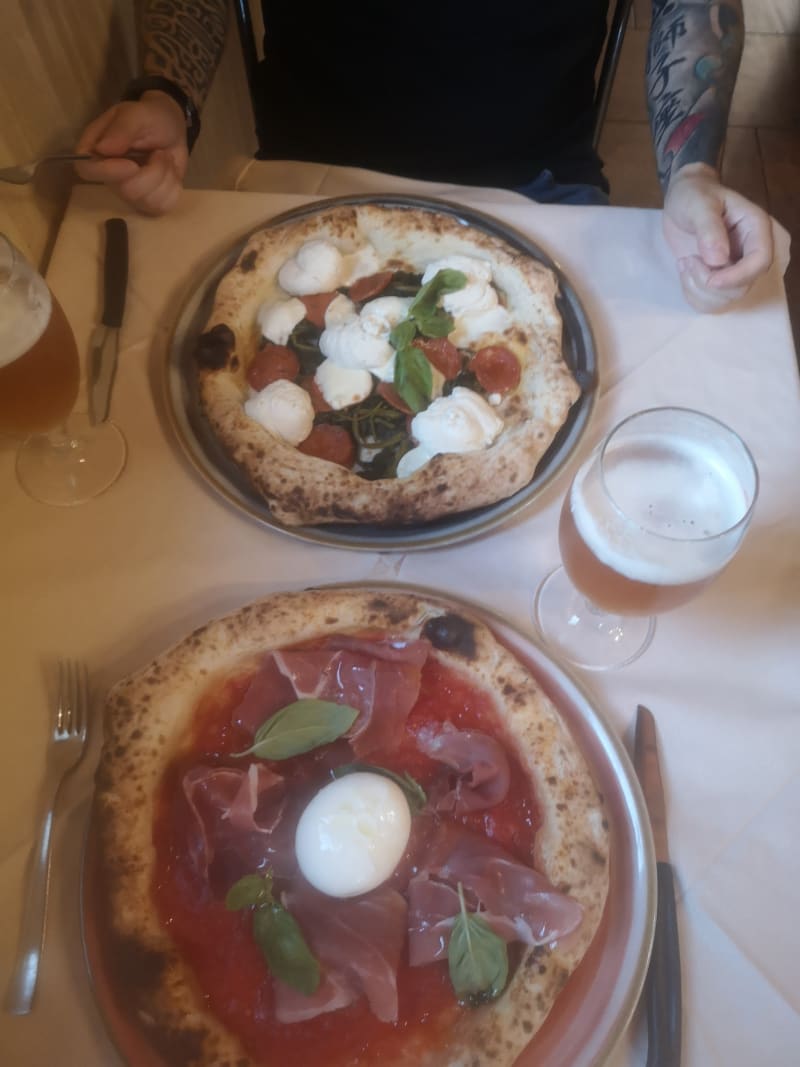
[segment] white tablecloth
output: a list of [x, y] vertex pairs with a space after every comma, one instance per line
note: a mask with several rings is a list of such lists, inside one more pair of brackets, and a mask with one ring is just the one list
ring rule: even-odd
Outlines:
[[[639, 661], [619, 672], [584, 676], [584, 687], [627, 741], [638, 701], [654, 710], [660, 733], [672, 855], [677, 870], [684, 987], [686, 1067], [784, 1067], [799, 1062], [800, 826], [800, 566], [800, 410], [798, 378], [780, 270], [777, 264], [743, 305], [716, 317], [703, 317], [685, 306], [656, 211], [538, 206], [491, 191], [448, 190], [450, 197], [491, 213], [532, 237], [560, 263], [584, 304], [598, 341], [601, 394], [581, 455], [619, 418], [644, 407], [675, 403], [705, 410], [734, 426], [749, 443], [761, 471], [761, 492], [751, 531], [732, 567], [697, 601], [660, 619], [653, 645]], [[105, 189], [77, 187], [59, 234], [48, 275], [85, 351], [98, 304], [103, 221], [113, 214], [128, 217], [131, 255], [130, 287], [112, 414], [129, 443], [128, 466], [112, 489], [84, 506], [63, 510], [34, 503], [15, 484], [11, 442], [0, 447], [3, 549], [0, 559], [3, 697], [0, 703], [0, 982], [9, 977], [21, 910], [25, 862], [34, 836], [34, 801], [42, 778], [57, 656], [70, 655], [87, 660], [98, 705], [105, 687], [208, 618], [274, 590], [327, 582], [374, 578], [419, 583], [481, 600], [529, 631], [531, 596], [542, 575], [558, 562], [556, 512], [570, 473], [566, 470], [526, 513], [484, 537], [444, 549], [405, 554], [361, 552], [314, 546], [260, 526], [215, 496], [186, 461], [168, 426], [160, 377], [172, 325], [193, 282], [246, 230], [307, 196], [191, 191], [169, 217], [154, 220], [127, 213]], [[99, 729], [91, 755], [66, 786], [56, 827], [50, 922], [36, 1008], [28, 1018], [0, 1017], [1, 1062], [18, 1067], [112, 1067], [119, 1062], [103, 1030], [85, 975], [78, 922], [78, 873]], [[645, 1062], [641, 1028], [634, 1026], [613, 1057], [613, 1067], [638, 1067]], [[312, 187], [325, 195], [359, 187], [360, 174], [337, 174]], [[786, 236], [778, 233], [784, 265]]]

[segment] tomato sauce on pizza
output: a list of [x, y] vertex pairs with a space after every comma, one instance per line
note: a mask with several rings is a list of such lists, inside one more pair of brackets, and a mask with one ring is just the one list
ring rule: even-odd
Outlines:
[[[154, 829], [156, 856], [154, 894], [159, 915], [195, 972], [212, 1010], [241, 1038], [251, 1055], [268, 1063], [308, 1062], [324, 1047], [328, 1067], [354, 1063], [360, 1054], [378, 1059], [413, 1042], [432, 1048], [443, 1041], [459, 1012], [471, 1010], [457, 1005], [444, 961], [411, 968], [406, 953], [398, 968], [399, 1015], [395, 1026], [378, 1021], [363, 998], [339, 1011], [325, 1013], [300, 1025], [277, 1023], [271, 1009], [271, 985], [266, 965], [254, 941], [244, 914], [227, 911], [223, 901], [210, 895], [188, 860], [187, 843], [193, 833], [192, 815], [180, 785], [187, 770], [210, 759], [218, 766], [240, 766], [230, 755], [248, 745], [248, 733], [231, 722], [251, 679], [247, 676], [228, 680], [205, 697], [196, 713], [193, 736], [187, 748], [164, 775]], [[370, 751], [370, 763], [410, 774], [426, 789], [441, 775], [441, 764], [420, 751], [415, 739], [418, 730], [448, 722], [461, 729], [502, 736], [502, 726], [487, 695], [432, 658], [423, 667], [420, 695], [407, 720], [405, 735], [398, 746]], [[513, 754], [509, 753], [511, 779], [505, 799], [486, 810], [448, 817], [498, 843], [523, 862], [531, 855], [539, 817], [530, 780]], [[319, 769], [319, 753], [311, 752], [274, 765], [293, 787], [313, 781], [321, 785], [327, 775]], [[409, 854], [419, 849], [412, 831]]]

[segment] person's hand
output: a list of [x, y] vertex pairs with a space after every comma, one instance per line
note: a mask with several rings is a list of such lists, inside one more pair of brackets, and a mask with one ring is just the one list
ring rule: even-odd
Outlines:
[[[87, 125], [76, 147], [77, 152], [93, 152], [110, 158], [102, 161], [76, 163], [76, 171], [85, 180], [105, 183], [113, 186], [122, 198], [143, 213], [156, 215], [170, 210], [178, 199], [188, 162], [185, 119], [181, 108], [171, 97], [158, 91], [148, 91], [139, 101], [118, 103]], [[143, 165], [119, 157], [132, 149], [149, 153]]]
[[691, 305], [701, 311], [717, 311], [743, 296], [755, 280], [769, 268], [774, 253], [770, 219], [764, 211], [741, 195], [723, 186], [713, 168], [697, 163], [684, 166], [672, 176], [665, 198], [663, 220], [665, 237], [676, 258], [685, 296]]

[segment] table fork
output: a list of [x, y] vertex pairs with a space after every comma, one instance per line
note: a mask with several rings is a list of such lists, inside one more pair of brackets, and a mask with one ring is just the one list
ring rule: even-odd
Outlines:
[[55, 153], [30, 162], [3, 168], [0, 168], [0, 181], [16, 184], [28, 184], [34, 177], [39, 166], [46, 163], [90, 160], [101, 161], [111, 158], [119, 158], [128, 159], [140, 164], [145, 161], [149, 153], [145, 151], [138, 151], [134, 150], [117, 157], [110, 157], [92, 153]]
[[24, 904], [17, 961], [7, 995], [6, 1008], [12, 1014], [26, 1014], [30, 1012], [36, 988], [44, 938], [49, 883], [51, 835], [55, 806], [62, 782], [80, 761], [86, 748], [88, 716], [88, 682], [85, 665], [70, 661], [60, 661], [58, 671], [58, 695], [56, 703], [54, 728], [48, 744], [43, 812], [36, 842], [32, 855]]

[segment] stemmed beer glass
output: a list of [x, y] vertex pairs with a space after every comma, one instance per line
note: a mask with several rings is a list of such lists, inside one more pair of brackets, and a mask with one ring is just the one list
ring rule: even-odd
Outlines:
[[562, 508], [559, 526], [559, 546], [563, 565], [551, 573], [538, 588], [534, 602], [534, 619], [544, 639], [572, 662], [587, 669], [600, 670], [623, 666], [637, 658], [651, 643], [655, 627], [654, 614], [680, 606], [696, 596], [724, 568], [736, 552], [751, 520], [758, 490], [758, 471], [748, 448], [735, 432], [709, 415], [683, 408], [668, 407], [644, 410], [620, 422], [576, 473]]
[[97, 495], [114, 482], [125, 464], [126, 444], [118, 428], [111, 421], [92, 425], [87, 416], [72, 413], [80, 385], [80, 362], [76, 341], [66, 316], [41, 275], [32, 267], [6, 236], [0, 233], [0, 433], [28, 437], [17, 451], [16, 472], [22, 488], [38, 501], [61, 506], [79, 504]]

